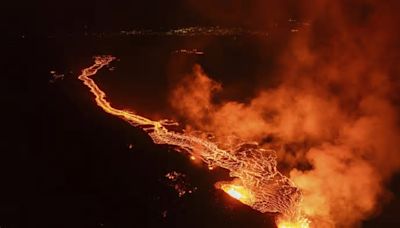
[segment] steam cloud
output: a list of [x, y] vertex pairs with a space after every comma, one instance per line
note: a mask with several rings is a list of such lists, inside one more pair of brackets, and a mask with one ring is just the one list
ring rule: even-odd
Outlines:
[[[221, 91], [222, 86], [206, 75], [198, 64], [193, 69], [193, 74], [187, 75], [172, 91], [170, 99], [172, 107], [188, 121], [188, 127], [212, 132], [218, 137], [235, 135], [243, 139], [264, 142], [265, 146], [275, 148], [279, 154], [280, 163], [286, 165], [290, 177], [304, 193], [304, 197], [301, 208], [316, 227], [358, 227], [361, 221], [378, 212], [380, 203], [388, 194], [384, 186], [393, 174], [399, 170], [400, 165], [399, 82], [400, 65], [398, 61], [400, 52], [399, 39], [399, 14], [395, 12], [396, 1], [381, 2], [371, 0], [367, 1], [316, 1], [308, 5], [298, 5], [294, 7], [297, 15], [308, 20], [310, 25], [308, 29], [297, 33], [289, 39], [287, 47], [281, 50], [273, 77], [279, 78], [279, 85], [271, 88], [258, 88], [256, 96], [246, 103], [231, 101], [219, 103], [213, 102], [213, 95]], [[213, 19], [234, 20], [213, 10], [210, 15]], [[198, 9], [208, 15], [207, 11], [211, 4], [207, 2]], [[279, 12], [286, 17], [290, 14], [280, 4]], [[268, 8], [269, 2], [259, 4]], [[257, 21], [262, 16], [256, 14]]]

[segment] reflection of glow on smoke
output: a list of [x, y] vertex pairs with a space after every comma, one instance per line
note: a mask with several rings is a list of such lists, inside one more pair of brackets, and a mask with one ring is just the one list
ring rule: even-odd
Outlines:
[[119, 117], [134, 126], [140, 127], [147, 132], [156, 144], [165, 144], [177, 146], [190, 154], [192, 160], [197, 158], [205, 163], [210, 167], [220, 167], [228, 170], [231, 177], [234, 177], [239, 184], [227, 183], [220, 184], [221, 188], [230, 195], [245, 204], [261, 212], [278, 212], [288, 218], [296, 218], [301, 217], [298, 206], [301, 199], [301, 194], [298, 188], [285, 176], [276, 169], [277, 164], [275, 152], [266, 150], [259, 148], [257, 144], [251, 143], [242, 143], [232, 148], [224, 149], [219, 148], [218, 145], [206, 139], [188, 134], [169, 131], [165, 126], [178, 125], [174, 122], [169, 120], [154, 121], [125, 110], [117, 109], [111, 106], [110, 102], [106, 100], [106, 95], [90, 77], [96, 74], [98, 70], [107, 65], [116, 58], [110, 56], [97, 56], [92, 66], [84, 69], [79, 77], [95, 96], [96, 103], [106, 112]]

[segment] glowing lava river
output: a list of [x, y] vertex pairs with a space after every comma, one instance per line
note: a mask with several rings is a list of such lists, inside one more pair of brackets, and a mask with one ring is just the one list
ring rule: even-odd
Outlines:
[[125, 110], [113, 108], [110, 102], [106, 100], [106, 94], [100, 89], [92, 78], [99, 70], [106, 66], [116, 58], [109, 56], [97, 56], [93, 65], [87, 68], [83, 69], [79, 78], [90, 90], [95, 97], [96, 103], [106, 112], [112, 115], [119, 117], [133, 126], [142, 128], [152, 139], [155, 144], [164, 144], [176, 146], [188, 152], [190, 155], [200, 159], [210, 167], [220, 167], [229, 171], [230, 176], [236, 179], [231, 182], [225, 182], [217, 183], [216, 186], [224, 191], [232, 197], [260, 212], [273, 212], [280, 213], [277, 223], [279, 228], [305, 228], [309, 227], [309, 221], [303, 217], [299, 206], [302, 196], [300, 191], [291, 180], [279, 172], [276, 167], [277, 165], [275, 152], [270, 150], [260, 149], [256, 143], [243, 143], [232, 148], [228, 149], [221, 149], [218, 144], [194, 135], [171, 131], [166, 128], [169, 126], [178, 124], [169, 120], [154, 121]]

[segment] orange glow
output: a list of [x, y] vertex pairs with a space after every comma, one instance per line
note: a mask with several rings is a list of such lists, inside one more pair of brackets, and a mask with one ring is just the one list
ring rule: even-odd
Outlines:
[[[254, 141], [277, 150], [277, 160], [302, 194], [302, 199], [298, 206], [299, 212], [282, 221], [280, 227], [298, 227], [297, 214], [302, 214], [312, 221], [311, 226], [321, 228], [350, 227], [360, 227], [362, 223], [381, 211], [382, 204], [390, 195], [386, 184], [400, 169], [400, 99], [399, 28], [400, 16], [398, 12], [400, 1], [396, 0], [382, 1], [378, 0], [336, 1], [323, 0], [309, 1], [291, 1], [289, 9], [286, 1], [262, 1], [244, 10], [243, 4], [230, 4], [238, 14], [229, 14], [216, 10], [218, 5], [211, 0], [197, 1], [191, 0], [204, 15], [217, 19], [241, 21], [245, 15], [255, 15], [254, 21], [268, 27], [275, 17], [288, 19], [290, 27], [277, 23], [277, 27], [288, 31], [281, 36], [273, 34], [270, 41], [255, 41], [251, 44], [260, 48], [260, 64], [255, 64], [243, 81], [233, 64], [225, 64], [226, 72], [212, 70], [217, 80], [213, 80], [213, 75], [207, 75], [200, 66], [196, 65], [191, 73], [184, 75], [173, 87], [169, 100], [171, 106], [180, 118], [185, 120], [189, 129], [212, 133], [218, 143], [223, 144], [233, 136], [244, 141]], [[236, 81], [252, 86], [252, 92], [240, 91], [241, 84], [228, 85], [223, 89], [220, 83], [221, 78], [228, 71]], [[256, 198], [263, 194], [246, 183], [245, 187], [251, 190]], [[274, 65], [262, 59], [274, 58]], [[270, 46], [278, 42], [282, 47]], [[254, 168], [258, 164], [250, 164]], [[277, 53], [271, 55], [271, 50]]]
[[297, 221], [288, 221], [282, 220], [277, 222], [277, 227], [280, 228], [309, 228], [309, 221], [305, 219], [300, 219]]
[[[278, 228], [309, 228], [361, 227], [363, 221], [378, 213], [389, 192], [387, 187], [393, 175], [400, 171], [400, 102], [399, 25], [398, 0], [338, 1], [319, 0], [313, 1], [289, 1], [295, 4], [289, 7], [287, 1], [279, 1], [277, 9], [270, 1], [257, 1], [262, 4], [251, 5], [234, 4], [236, 13], [217, 15], [213, 0], [189, 1], [205, 7], [203, 11], [213, 17], [234, 17], [232, 24], [252, 14], [261, 28], [269, 28], [273, 31], [288, 31], [269, 35], [267, 39], [252, 39], [250, 64], [243, 62], [243, 69], [254, 67], [247, 72], [237, 71], [236, 63], [241, 65], [241, 61], [217, 61], [213, 64], [230, 63], [222, 66], [206, 65], [222, 80], [225, 74], [230, 78], [224, 93], [222, 84], [207, 75], [199, 65], [195, 65], [192, 72], [173, 84], [169, 100], [177, 119], [185, 120], [184, 132], [173, 132], [168, 126], [178, 124], [169, 120], [153, 120], [113, 106], [92, 78], [100, 69], [114, 60], [112, 56], [97, 56], [94, 64], [83, 70], [79, 78], [90, 89], [98, 106], [107, 113], [145, 131], [155, 144], [167, 144], [187, 153], [189, 161], [194, 164], [205, 163], [205, 167], [219, 168], [228, 171], [230, 177], [239, 180], [220, 188], [232, 197], [258, 211], [280, 213], [280, 218], [276, 220]], [[172, 76], [185, 69], [188, 62], [179, 60], [170, 62], [168, 70]], [[209, 61], [216, 60], [211, 50], [216, 46], [205, 44], [201, 48], [210, 52]], [[278, 163], [288, 176], [283, 175], [277, 168]], [[221, 72], [219, 67], [227, 67], [226, 72]], [[244, 85], [232, 85], [236, 80]], [[252, 25], [247, 19], [245, 24]]]
[[253, 197], [250, 191], [242, 186], [233, 184], [222, 184], [220, 188], [229, 195], [234, 198], [247, 205], [251, 205], [253, 202]]
[[301, 193], [297, 187], [285, 176], [280, 173], [276, 168], [275, 152], [259, 148], [257, 144], [244, 142], [237, 144], [233, 147], [222, 149], [215, 143], [201, 137], [193, 135], [189, 133], [181, 133], [170, 131], [165, 127], [178, 124], [170, 120], [166, 120], [154, 121], [125, 110], [114, 108], [106, 99], [106, 95], [90, 77], [96, 74], [98, 70], [106, 66], [116, 58], [109, 56], [97, 56], [93, 65], [83, 70], [79, 78], [90, 90], [94, 94], [96, 103], [106, 112], [118, 117], [135, 127], [139, 127], [146, 131], [155, 144], [165, 144], [177, 146], [181, 149], [185, 150], [189, 155], [191, 160], [195, 159], [206, 163], [210, 170], [216, 167], [220, 167], [229, 171], [231, 177], [236, 178], [240, 184], [224, 184], [220, 187], [231, 196], [237, 199], [241, 202], [261, 212], [277, 212], [284, 215], [291, 214], [296, 210], [301, 199]]

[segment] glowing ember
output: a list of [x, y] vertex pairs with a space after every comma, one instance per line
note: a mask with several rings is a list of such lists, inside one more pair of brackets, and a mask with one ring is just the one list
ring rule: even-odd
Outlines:
[[176, 146], [188, 152], [192, 159], [198, 159], [204, 162], [209, 167], [220, 167], [229, 171], [230, 176], [236, 178], [234, 183], [226, 183], [220, 184], [220, 188], [234, 198], [260, 212], [278, 212], [289, 218], [300, 217], [298, 208], [301, 197], [301, 193], [297, 187], [285, 176], [277, 170], [276, 156], [274, 151], [267, 150], [260, 148], [256, 143], [242, 143], [232, 148], [224, 149], [219, 148], [218, 145], [206, 139], [185, 133], [181, 133], [169, 131], [165, 126], [178, 125], [174, 122], [169, 120], [154, 121], [125, 110], [115, 108], [111, 106], [110, 102], [106, 100], [106, 95], [90, 77], [96, 74], [98, 70], [107, 65], [116, 58], [110, 56], [97, 56], [93, 65], [83, 70], [79, 77], [90, 90], [94, 94], [96, 103], [106, 112], [118, 117], [124, 120], [133, 126], [140, 127], [145, 130], [156, 144], [166, 144]]
[[165, 177], [168, 181], [167, 184], [171, 187], [177, 192], [179, 197], [181, 197], [187, 194], [190, 194], [197, 190], [197, 187], [192, 187], [188, 182], [185, 174], [177, 172], [178, 171], [171, 171], [165, 175]]

